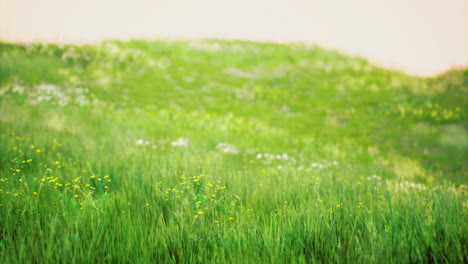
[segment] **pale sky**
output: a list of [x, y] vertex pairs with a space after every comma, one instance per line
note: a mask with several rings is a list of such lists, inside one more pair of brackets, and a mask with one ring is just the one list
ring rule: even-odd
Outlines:
[[0, 40], [19, 41], [88, 42], [109, 39], [148, 38], [180, 38], [184, 39], [215, 38], [242, 39], [268, 41], [316, 43], [323, 46], [363, 56], [378, 64], [420, 75], [429, 75], [441, 72], [451, 67], [468, 66], [468, 0], [0, 0]]

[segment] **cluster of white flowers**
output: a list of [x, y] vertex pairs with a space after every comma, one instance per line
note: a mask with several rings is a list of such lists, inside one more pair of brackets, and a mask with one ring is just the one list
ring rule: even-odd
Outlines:
[[217, 150], [222, 152], [227, 153], [238, 154], [239, 152], [235, 146], [227, 143], [219, 143], [216, 147]]
[[374, 180], [372, 179], [376, 180], [380, 180], [379, 181], [383, 179], [381, 177], [376, 175], [372, 175], [372, 176], [365, 178], [368, 180]]
[[86, 88], [76, 87], [78, 88], [66, 88], [62, 87], [52, 84], [41, 84], [32, 88], [32, 92], [28, 93], [28, 100], [30, 104], [38, 104], [42, 102], [55, 102], [62, 106], [69, 104], [74, 102], [80, 105], [88, 105], [90, 101], [89, 102], [88, 96], [89, 90]]
[[413, 188], [421, 190], [425, 190], [426, 188], [427, 187], [421, 184], [417, 184], [412, 182], [405, 181], [405, 182], [400, 183], [400, 187], [405, 188]]
[[[295, 164], [296, 163], [296, 159], [292, 157], [290, 157], [287, 153], [279, 154], [262, 153], [258, 153], [256, 156], [256, 158], [262, 160], [263, 164], [268, 165], [273, 163], [271, 162], [277, 162], [275, 161], [284, 162], [282, 163], [286, 162], [291, 164]], [[278, 169], [283, 169], [283, 166], [279, 165]]]
[[24, 93], [25, 87], [19, 84], [15, 84], [12, 88], [12, 92], [22, 94]]
[[337, 166], [340, 164], [336, 161], [332, 161], [334, 162], [321, 162], [323, 163], [315, 162], [311, 163], [311, 168], [314, 168], [323, 169], [335, 166]]
[[312, 164], [311, 162], [311, 167], [313, 168], [317, 168], [321, 169], [325, 168], [325, 165], [321, 163], [313, 162]]
[[[307, 169], [324, 169], [332, 167], [335, 167], [339, 165], [340, 164], [336, 161], [334, 161], [330, 162], [326, 161], [324, 162], [313, 162], [311, 163], [309, 168]], [[305, 169], [304, 166], [300, 166], [299, 165], [298, 170], [303, 170]]]
[[259, 159], [280, 160], [295, 160], [294, 158], [288, 157], [290, 156], [286, 153], [281, 154], [274, 155], [276, 154], [271, 154], [267, 153], [263, 154], [260, 153], [256, 155], [256, 158]]
[[180, 138], [176, 139], [177, 140], [171, 142], [171, 145], [174, 147], [187, 147], [189, 142], [190, 141], [186, 138]]
[[151, 144], [151, 142], [149, 141], [147, 141], [143, 139], [139, 139], [136, 141], [136, 145], [140, 145], [147, 146]]
[[135, 143], [136, 145], [143, 146], [150, 146], [150, 144], [152, 149], [156, 149], [159, 147], [156, 145], [151, 143], [150, 141], [142, 139], [138, 139]]
[[25, 96], [26, 102], [31, 105], [36, 105], [45, 102], [61, 106], [65, 106], [70, 104], [87, 105], [91, 103], [94, 105], [101, 105], [100, 101], [96, 99], [90, 100], [89, 97], [89, 89], [80, 87], [69, 87], [46, 83], [42, 83], [38, 85], [30, 87], [25, 87], [20, 83], [16, 83], [9, 87], [7, 86], [2, 88], [0, 92], [0, 96], [10, 92], [14, 94], [20, 94]]
[[[151, 146], [152, 149], [156, 149], [158, 148], [165, 149], [168, 143], [166, 140], [162, 140], [157, 143], [159, 144], [153, 144], [151, 141], [141, 138], [137, 140], [136, 140], [135, 144], [139, 146]], [[175, 140], [169, 143], [173, 147], [187, 147], [189, 142], [190, 141], [186, 138], [179, 138]]]
[[300, 157], [296, 161], [296, 158], [290, 156], [286, 153], [281, 154], [259, 153], [256, 154], [256, 158], [261, 160], [265, 165], [269, 165], [273, 163], [273, 162], [280, 163], [276, 168], [282, 170], [288, 166], [298, 166], [297, 169], [300, 170], [325, 169], [332, 167], [336, 167], [340, 165], [338, 161], [326, 161], [307, 163], [304, 159]]
[[69, 103], [70, 99], [64, 92], [61, 88], [55, 85], [51, 84], [47, 84], [43, 83], [33, 88], [33, 91], [30, 93], [28, 93], [28, 102], [33, 105], [53, 100], [57, 100], [58, 104], [61, 105], [65, 105]]

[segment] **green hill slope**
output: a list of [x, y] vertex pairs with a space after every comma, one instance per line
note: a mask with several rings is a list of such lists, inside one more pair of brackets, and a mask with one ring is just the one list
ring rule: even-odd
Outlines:
[[167, 262], [251, 262], [261, 260], [272, 262], [455, 262], [466, 261], [466, 237], [468, 150], [468, 70], [452, 71], [432, 78], [420, 78], [376, 67], [365, 60], [315, 46], [300, 44], [287, 45], [220, 40], [186, 41], [133, 41], [125, 42], [110, 41], [94, 45], [0, 44], [0, 259], [9, 262], [46, 262], [72, 259], [76, 262], [150, 262], [156, 260]]

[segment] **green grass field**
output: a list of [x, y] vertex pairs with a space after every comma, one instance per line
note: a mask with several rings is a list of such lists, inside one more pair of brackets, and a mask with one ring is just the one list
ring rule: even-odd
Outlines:
[[127, 42], [109, 41], [93, 45], [18, 44], [0, 43], [0, 263], [468, 263], [468, 70], [454, 70], [436, 77], [422, 78], [376, 67], [364, 59], [305, 44], [280, 44], [214, 40], [186, 41], [134, 41]]

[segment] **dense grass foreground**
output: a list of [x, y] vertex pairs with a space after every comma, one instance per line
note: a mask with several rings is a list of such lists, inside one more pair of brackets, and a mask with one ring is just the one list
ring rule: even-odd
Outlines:
[[468, 263], [467, 135], [468, 71], [453, 71], [434, 78], [420, 78], [378, 68], [359, 58], [348, 56], [314, 46], [214, 41], [154, 41], [107, 42], [84, 46], [33, 44], [26, 45], [0, 44], [0, 263], [373, 263]]

